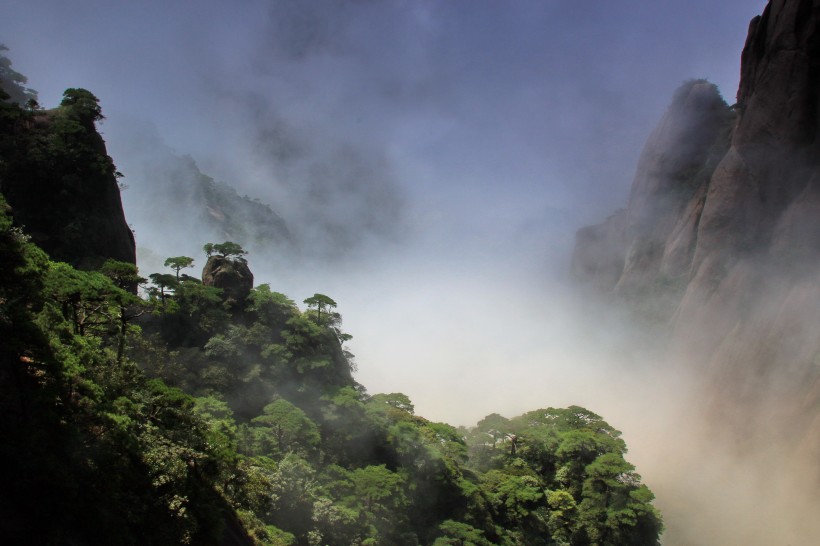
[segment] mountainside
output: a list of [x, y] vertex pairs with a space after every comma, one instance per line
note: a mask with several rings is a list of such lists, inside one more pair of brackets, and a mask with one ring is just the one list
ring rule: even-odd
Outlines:
[[819, 2], [774, 0], [751, 23], [743, 52], [737, 104], [730, 108], [720, 98], [715, 88], [704, 81], [687, 82], [677, 93], [666, 114], [650, 138], [640, 159], [628, 206], [602, 224], [579, 230], [573, 264], [576, 276], [633, 303], [645, 318], [670, 324], [672, 346], [701, 369], [714, 397], [713, 405], [735, 425], [765, 417], [789, 423], [812, 451], [820, 432], [820, 218], [820, 6]]

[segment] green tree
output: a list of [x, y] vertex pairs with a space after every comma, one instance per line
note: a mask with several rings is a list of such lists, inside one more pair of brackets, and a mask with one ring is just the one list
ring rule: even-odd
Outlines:
[[276, 466], [275, 470], [270, 477], [271, 487], [269, 494], [272, 501], [272, 506], [269, 519], [273, 524], [294, 534], [301, 539], [299, 544], [307, 544], [307, 534], [313, 527], [312, 514], [314, 499], [318, 498], [319, 486], [315, 469], [305, 460], [294, 453], [288, 453]]
[[135, 293], [138, 285], [143, 283], [147, 280], [139, 276], [137, 267], [133, 264], [110, 259], [103, 263], [100, 272], [112, 280], [118, 290], [113, 293], [111, 299], [116, 307], [116, 313], [118, 325], [117, 362], [121, 363], [124, 354], [126, 335], [129, 323], [145, 313], [146, 308], [141, 299], [137, 297]]
[[185, 256], [178, 256], [176, 257], [170, 257], [165, 260], [164, 265], [174, 270], [176, 274], [176, 280], [179, 281], [180, 279], [180, 271], [183, 269], [192, 267], [194, 262], [193, 258]]
[[514, 475], [503, 471], [493, 470], [484, 475], [485, 483], [497, 510], [507, 522], [514, 524], [520, 524], [540, 505], [544, 495], [539, 479], [531, 475]]
[[226, 242], [218, 244], [208, 243], [203, 246], [203, 249], [208, 257], [214, 254], [227, 258], [242, 260], [242, 256], [246, 255], [249, 253], [243, 249], [241, 245], [227, 240]]
[[411, 415], [414, 414], [414, 406], [409, 397], [402, 393], [397, 393], [381, 394], [382, 393], [371, 396], [370, 403], [376, 406], [383, 404], [407, 413]]
[[272, 328], [281, 329], [289, 319], [299, 314], [296, 304], [289, 298], [283, 294], [271, 291], [269, 284], [262, 284], [252, 289], [248, 299], [248, 304], [246, 311], [254, 313], [259, 321]]
[[112, 297], [123, 292], [107, 277], [99, 272], [90, 272], [80, 271], [63, 262], [51, 262], [44, 277], [44, 290], [51, 299], [59, 304], [65, 319], [71, 322], [74, 333], [80, 335], [105, 333], [111, 325], [109, 309], [113, 302]]
[[300, 409], [286, 400], [280, 398], [273, 401], [264, 407], [263, 414], [250, 420], [256, 436], [256, 449], [259, 454], [269, 454], [281, 457], [288, 452], [296, 452], [305, 457], [314, 453], [320, 441], [318, 426]]
[[163, 309], [165, 308], [167, 299], [173, 294], [173, 290], [179, 286], [176, 278], [173, 275], [164, 273], [153, 273], [148, 276], [154, 285], [153, 289], [149, 289], [149, 295], [150, 295], [159, 299]]
[[104, 119], [98, 98], [89, 91], [81, 88], [69, 88], [64, 91], [61, 107], [68, 108], [78, 116], [82, 121], [100, 121]]
[[37, 97], [37, 93], [32, 89], [24, 87], [27, 82], [27, 77], [11, 68], [13, 62], [1, 53], [10, 50], [4, 44], [0, 44], [0, 92], [4, 92], [10, 101], [20, 105], [25, 104], [30, 100], [36, 101]]
[[433, 543], [433, 546], [491, 546], [491, 542], [486, 539], [483, 531], [465, 523], [451, 520], [446, 520], [438, 527], [441, 534]]
[[579, 506], [579, 520], [586, 534], [594, 544], [606, 544], [621, 545], [642, 544], [651, 545], [658, 544], [657, 538], [662, 526], [660, 516], [649, 503], [654, 498], [645, 486], [640, 486], [640, 476], [634, 473], [634, 466], [624, 460], [619, 453], [604, 453], [586, 467], [586, 478], [583, 484], [583, 499]]
[[363, 504], [365, 510], [372, 513], [388, 514], [401, 507], [405, 500], [401, 489], [404, 483], [402, 476], [387, 469], [385, 465], [371, 465], [366, 467], [355, 469], [349, 473], [349, 478], [352, 484], [354, 494]]
[[547, 491], [547, 503], [549, 508], [548, 527], [552, 539], [558, 544], [571, 544], [573, 537], [579, 528], [578, 509], [576, 501], [570, 493], [564, 490]]
[[303, 301], [308, 307], [309, 309], [316, 308], [316, 320], [317, 324], [322, 324], [322, 312], [327, 309], [328, 311], [336, 307], [337, 303], [329, 297], [323, 294], [316, 293]]

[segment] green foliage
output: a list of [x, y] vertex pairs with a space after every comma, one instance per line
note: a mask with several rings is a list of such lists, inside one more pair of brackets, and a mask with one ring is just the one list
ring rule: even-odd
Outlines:
[[[315, 319], [318, 324], [322, 324], [322, 312], [335, 308], [337, 306], [336, 302], [329, 297], [323, 294], [316, 293], [311, 297], [305, 299], [303, 303], [307, 305], [309, 309], [315, 308], [316, 312], [315, 315]], [[325, 320], [327, 320], [327, 312], [326, 316]]]
[[176, 274], [176, 279], [178, 283], [180, 279], [180, 271], [183, 269], [192, 267], [194, 262], [193, 258], [185, 256], [179, 256], [175, 257], [170, 257], [165, 260], [164, 265], [174, 270]]
[[404, 393], [392, 393], [388, 394], [377, 394], [371, 397], [370, 403], [375, 405], [384, 404], [391, 407], [408, 413], [412, 415], [414, 412], [414, 406], [409, 398]]
[[267, 326], [275, 328], [279, 328], [294, 316], [299, 314], [296, 304], [286, 296], [278, 292], [271, 292], [269, 284], [263, 284], [254, 288], [249, 295], [247, 311], [256, 315], [259, 321]]
[[245, 428], [244, 434], [248, 439], [244, 441], [249, 455], [270, 455], [279, 457], [292, 452], [304, 457], [308, 457], [315, 454], [320, 441], [319, 430], [315, 423], [300, 409], [286, 400], [278, 399], [264, 406], [262, 414], [250, 420], [250, 427]]
[[484, 536], [484, 532], [465, 523], [450, 520], [446, 520], [438, 527], [442, 534], [433, 542], [433, 546], [490, 546], [491, 544]]
[[[122, 544], [217, 543], [228, 505], [208, 484], [221, 473], [225, 464], [206, 439], [204, 422], [192, 412], [193, 399], [157, 380], [147, 381], [129, 361], [118, 361], [111, 350], [116, 338], [109, 337], [105, 324], [116, 321], [116, 314], [106, 314], [134, 296], [118, 287], [117, 282], [128, 283], [137, 271], [111, 263], [105, 269], [113, 278], [94, 272], [79, 272], [62, 263], [54, 263], [11, 228], [5, 215], [0, 222], [0, 253], [11, 269], [3, 271], [0, 314], [3, 339], [15, 341], [0, 345], [2, 412], [0, 424], [4, 437], [0, 460], [6, 490], [0, 505], [5, 515], [0, 534], [11, 543], [117, 543]], [[44, 510], [50, 514], [48, 520], [33, 519]], [[14, 298], [5, 297], [5, 290], [14, 290]]]
[[82, 121], [99, 121], [104, 119], [99, 103], [99, 99], [87, 90], [80, 88], [70, 88], [64, 91], [63, 97], [60, 106]]
[[[548, 543], [534, 537], [551, 536], [555, 544], [656, 544], [663, 527], [659, 513], [651, 504], [653, 497], [629, 463], [623, 459], [626, 447], [618, 432], [596, 414], [578, 406], [564, 409], [551, 408], [532, 411], [509, 421], [497, 415], [487, 416], [469, 435], [471, 460], [479, 463], [478, 468], [492, 468], [484, 474], [484, 487], [496, 517], [501, 519], [507, 529], [530, 544]], [[500, 431], [502, 444], [509, 444], [514, 436], [520, 447], [513, 456], [508, 450], [497, 456], [498, 436], [490, 431]]]
[[22, 105], [34, 101], [36, 104], [37, 92], [32, 89], [24, 87], [28, 80], [24, 75], [11, 68], [12, 64], [11, 60], [1, 53], [10, 50], [4, 44], [0, 44], [0, 93], [4, 93], [4, 96], [0, 96], [0, 100], [9, 100], [10, 102]]
[[220, 244], [208, 243], [203, 246], [204, 251], [208, 257], [214, 254], [224, 257], [242, 260], [242, 257], [248, 253], [239, 244], [229, 241]]

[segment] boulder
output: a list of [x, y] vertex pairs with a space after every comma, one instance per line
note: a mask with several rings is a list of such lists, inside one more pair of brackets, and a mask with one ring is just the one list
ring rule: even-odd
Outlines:
[[203, 269], [202, 280], [204, 285], [223, 289], [223, 297], [226, 302], [233, 307], [241, 306], [249, 295], [253, 287], [253, 275], [244, 259], [220, 256], [210, 256]]

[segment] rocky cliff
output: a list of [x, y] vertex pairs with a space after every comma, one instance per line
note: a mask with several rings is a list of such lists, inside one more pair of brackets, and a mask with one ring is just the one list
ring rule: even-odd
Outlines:
[[135, 248], [134, 237], [124, 217], [114, 164], [107, 154], [105, 144], [94, 126], [102, 118], [96, 97], [83, 89], [68, 89], [60, 107], [46, 111], [33, 108], [24, 108], [0, 100], [0, 189], [11, 208], [15, 224], [20, 227], [55, 260], [67, 262], [84, 269], [97, 268], [108, 258], [135, 264]]
[[615, 213], [602, 224], [581, 229], [578, 233], [573, 265], [576, 276], [597, 286], [604, 291], [611, 291], [653, 307], [652, 314], [668, 319], [685, 284], [695, 251], [699, 218], [712, 173], [729, 146], [730, 133], [735, 117], [734, 113], [723, 100], [715, 86], [703, 80], [692, 80], [678, 89], [667, 112], [653, 132], [640, 158], [628, 205]]
[[672, 346], [697, 366], [714, 391], [715, 408], [740, 408], [746, 418], [753, 412], [772, 414], [820, 430], [820, 279], [820, 2], [811, 0], [771, 0], [763, 14], [752, 20], [743, 54], [737, 104], [728, 108], [711, 85], [700, 80], [683, 85], [649, 140], [639, 162], [628, 206], [600, 225], [579, 230], [572, 268], [579, 278], [634, 303], [653, 320], [664, 319], [670, 326]]

